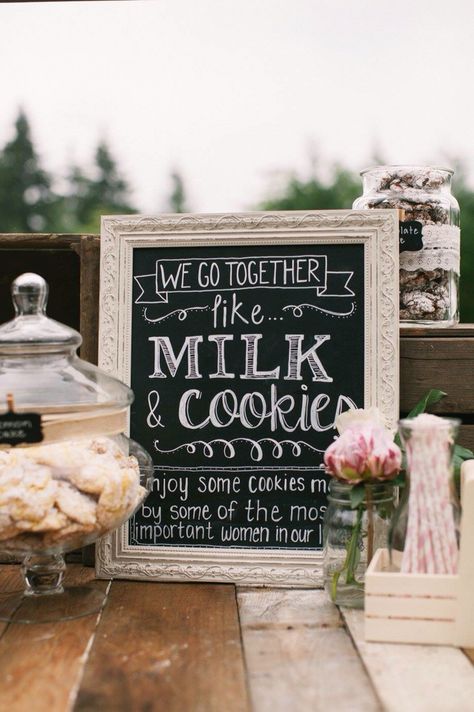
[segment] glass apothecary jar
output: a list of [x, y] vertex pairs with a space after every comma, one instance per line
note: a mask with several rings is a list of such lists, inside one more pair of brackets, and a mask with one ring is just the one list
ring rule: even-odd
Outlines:
[[16, 279], [11, 287], [16, 318], [0, 326], [0, 551], [23, 559], [25, 590], [20, 596], [0, 597], [0, 619], [24, 622], [76, 617], [96, 611], [103, 603], [103, 592], [93, 588], [63, 588], [64, 565], [63, 553], [85, 545], [116, 528], [132, 514], [143, 500], [151, 485], [153, 471], [151, 458], [143, 448], [126, 437], [128, 409], [134, 395], [127, 386], [94, 366], [79, 359], [76, 352], [82, 341], [79, 333], [47, 317], [45, 312], [48, 290], [46, 282], [38, 275], [27, 273]]
[[325, 514], [323, 531], [324, 547], [324, 556], [323, 571], [325, 588], [332, 601], [338, 605], [363, 609], [364, 601], [364, 578], [366, 569], [376, 549], [386, 547], [389, 525], [394, 506], [394, 487], [390, 482], [365, 484], [364, 499], [353, 509], [351, 494], [353, 486], [331, 479], [328, 497], [328, 507]]
[[397, 209], [399, 214], [400, 270], [400, 322], [406, 326], [452, 326], [459, 322], [458, 288], [460, 269], [460, 223], [459, 206], [451, 191], [452, 170], [444, 168], [404, 165], [400, 166], [377, 166], [362, 171], [363, 193], [353, 204], [353, 209]]

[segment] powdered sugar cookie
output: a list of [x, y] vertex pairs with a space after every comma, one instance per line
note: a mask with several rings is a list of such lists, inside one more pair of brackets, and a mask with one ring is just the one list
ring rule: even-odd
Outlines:
[[91, 463], [84, 466], [69, 475], [69, 482], [84, 492], [91, 494], [100, 495], [104, 489], [110, 472], [110, 465], [108, 466], [104, 463], [96, 463], [95, 460]]
[[118, 522], [132, 510], [133, 506], [137, 499], [139, 486], [139, 480], [138, 469], [127, 468], [123, 468], [108, 478], [106, 485], [99, 499], [97, 510], [97, 519], [101, 526], [105, 529], [116, 526]]
[[54, 505], [56, 493], [56, 482], [52, 479], [50, 469], [27, 461], [23, 465], [23, 475], [19, 477], [19, 466], [15, 465], [11, 470], [7, 467], [3, 473], [2, 480], [10, 482], [9, 486], [3, 486], [0, 490], [0, 510], [7, 515], [15, 522], [21, 522], [21, 530], [31, 529], [45, 518]]
[[60, 511], [56, 507], [52, 507], [47, 513], [43, 519], [36, 523], [27, 520], [25, 521], [20, 521], [16, 522], [17, 528], [21, 531], [40, 532], [57, 531], [67, 526], [70, 521], [67, 516]]
[[38, 446], [25, 449], [25, 455], [31, 460], [39, 464], [45, 465], [51, 468], [52, 474], [55, 479], [68, 479], [70, 474], [75, 472], [87, 463], [90, 456], [87, 445], [80, 441], [69, 441], [46, 445]]
[[59, 509], [72, 520], [80, 523], [84, 525], [94, 525], [96, 522], [96, 513], [97, 505], [94, 499], [78, 490], [69, 483], [60, 481], [57, 484], [56, 503]]

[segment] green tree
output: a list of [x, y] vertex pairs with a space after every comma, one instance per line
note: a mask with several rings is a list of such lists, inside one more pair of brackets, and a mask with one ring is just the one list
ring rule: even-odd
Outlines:
[[48, 173], [41, 167], [40, 162], [32, 141], [29, 122], [24, 112], [20, 109], [15, 124], [15, 134], [11, 141], [7, 142], [0, 154], [0, 230], [4, 232], [23, 232], [51, 230], [56, 215], [56, 197], [52, 190], [52, 180]]
[[459, 202], [461, 218], [461, 268], [460, 291], [460, 313], [462, 322], [474, 322], [474, 292], [473, 288], [474, 280], [474, 191], [468, 182], [467, 173], [464, 163], [459, 162], [451, 162], [455, 167], [453, 186], [453, 192]]
[[69, 173], [68, 180], [69, 188], [62, 201], [61, 218], [65, 229], [72, 231], [98, 232], [100, 227], [100, 216], [107, 214], [127, 214], [137, 212], [130, 200], [130, 190], [126, 180], [122, 175], [110, 150], [105, 142], [101, 142], [96, 149], [92, 174], [90, 175], [78, 166], [73, 166]]
[[169, 208], [171, 212], [180, 213], [189, 212], [186, 203], [186, 197], [183, 178], [177, 170], [171, 173], [172, 190], [169, 199]]
[[360, 194], [361, 186], [360, 177], [337, 164], [333, 168], [328, 181], [324, 181], [315, 174], [306, 181], [291, 175], [287, 185], [281, 193], [266, 200], [260, 205], [260, 209], [267, 210], [296, 210], [319, 209], [333, 209], [350, 208], [354, 199]]

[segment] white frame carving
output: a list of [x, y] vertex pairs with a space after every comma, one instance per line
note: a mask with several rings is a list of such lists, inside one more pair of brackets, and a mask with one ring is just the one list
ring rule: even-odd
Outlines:
[[[396, 210], [342, 211], [306, 211], [263, 213], [161, 215], [157, 217], [132, 216], [103, 218], [101, 234], [101, 268], [99, 364], [102, 369], [130, 384], [130, 352], [133, 249], [145, 246], [185, 246], [254, 245], [362, 243], [365, 249], [365, 283], [369, 286], [365, 295], [365, 408], [376, 404], [392, 427], [398, 419], [399, 387], [399, 333], [398, 306], [399, 294], [398, 215]], [[322, 584], [322, 552], [302, 550], [229, 549], [181, 547], [129, 547], [126, 526], [102, 538], [96, 545], [96, 572], [98, 577], [110, 577], [153, 580], [200, 581], [220, 581], [251, 585], [317, 586]]]

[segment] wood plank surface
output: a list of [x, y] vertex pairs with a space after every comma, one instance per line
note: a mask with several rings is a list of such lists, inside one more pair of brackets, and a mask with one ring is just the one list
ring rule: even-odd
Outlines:
[[400, 412], [408, 412], [429, 389], [437, 388], [446, 392], [447, 396], [431, 409], [439, 414], [474, 414], [474, 380], [472, 376], [474, 369], [474, 338], [457, 337], [449, 338], [402, 338], [400, 342]]
[[[80, 681], [84, 664], [84, 656], [94, 635], [99, 616], [96, 614], [88, 617], [62, 622], [27, 625], [21, 624], [2, 624], [0, 642], [0, 701], [1, 709], [11, 712], [24, 712], [29, 709], [38, 712], [64, 712], [69, 709], [71, 700]], [[21, 589], [18, 566], [1, 566], [2, 591]], [[71, 584], [82, 584], [91, 582], [94, 577], [92, 570], [77, 566], [72, 566], [67, 576], [67, 582]], [[93, 583], [103, 590], [108, 586], [107, 580]]]
[[460, 323], [453, 327], [444, 328], [434, 327], [410, 327], [400, 326], [400, 338], [450, 338], [455, 337], [474, 338], [474, 324], [468, 323]]
[[83, 340], [80, 352], [81, 358], [96, 365], [98, 361], [98, 339], [100, 272], [100, 236], [85, 235], [81, 237], [79, 252], [81, 264], [80, 281], [80, 302], [81, 306], [80, 319], [80, 330]]
[[331, 710], [339, 712], [369, 712], [382, 709], [376, 694], [335, 606], [329, 602], [325, 591], [309, 590], [256, 589], [238, 588], [238, 596], [240, 616], [251, 698], [255, 712], [312, 712]]
[[364, 638], [364, 612], [352, 609], [342, 609], [342, 614], [386, 712], [469, 712], [474, 709], [474, 668], [465, 654], [459, 649], [446, 646], [431, 646], [373, 643], [365, 643]]
[[88, 661], [74, 711], [107, 710], [130, 712], [137, 710], [158, 710], [166, 712], [249, 712], [234, 586], [230, 585], [216, 585], [128, 582], [114, 581]]

